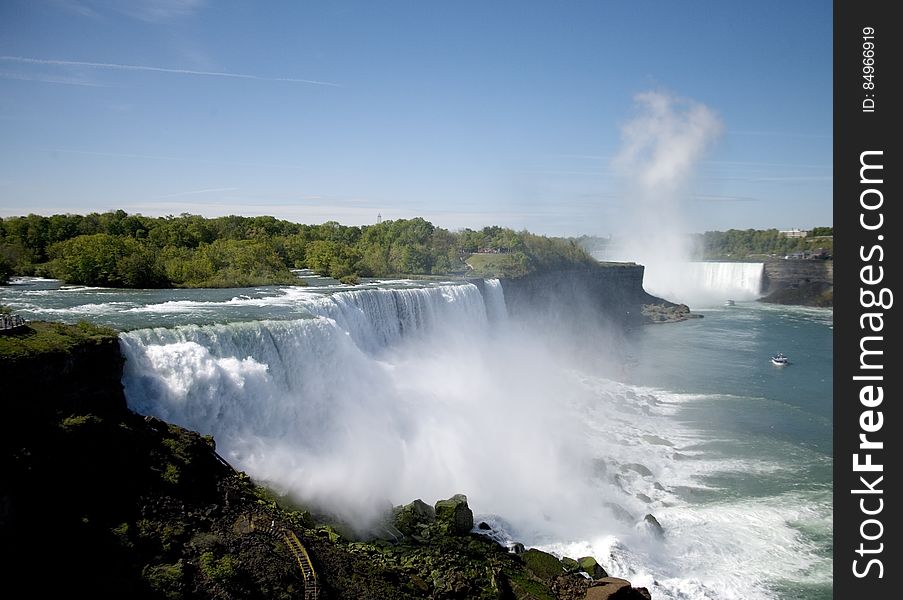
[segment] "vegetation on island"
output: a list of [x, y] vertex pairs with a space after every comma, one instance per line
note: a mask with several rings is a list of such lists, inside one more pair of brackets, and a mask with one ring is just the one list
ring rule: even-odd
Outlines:
[[46, 351], [15, 360], [0, 359], [0, 376], [6, 384], [0, 432], [0, 554], [11, 589], [32, 589], [44, 596], [85, 596], [93, 598], [184, 599], [336, 599], [387, 600], [418, 599], [583, 600], [590, 597], [649, 600], [648, 591], [611, 576], [591, 557], [561, 558], [519, 545], [514, 553], [493, 540], [491, 527], [475, 523], [465, 497], [459, 494], [431, 505], [418, 500], [386, 511], [383, 520], [364, 533], [333, 517], [305, 510], [259, 486], [220, 457], [213, 439], [154, 418], [138, 415], [127, 408], [121, 384], [121, 356], [116, 336], [106, 332], [86, 332], [84, 327], [49, 323], [31, 323], [36, 338], [47, 335], [69, 339], [62, 353], [60, 344], [47, 342]]
[[[351, 284], [361, 277], [376, 277], [461, 274], [519, 276], [541, 269], [595, 262], [575, 241], [536, 235], [495, 226], [476, 230], [449, 231], [420, 218], [389, 220], [366, 226], [346, 226], [332, 221], [317, 225], [299, 224], [267, 216], [206, 218], [190, 214], [155, 218], [118, 210], [99, 214], [8, 217], [0, 220], [0, 284], [14, 275], [50, 276], [73, 284], [135, 288], [184, 287], [234, 287], [269, 284], [301, 284], [290, 270], [304, 267]], [[480, 263], [469, 267], [468, 257], [484, 254], [502, 258], [492, 264]]]

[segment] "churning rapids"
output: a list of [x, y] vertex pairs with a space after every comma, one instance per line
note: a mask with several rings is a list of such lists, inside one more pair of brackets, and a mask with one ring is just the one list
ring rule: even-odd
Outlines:
[[[750, 302], [708, 311], [702, 320], [636, 330], [617, 353], [625, 359], [600, 375], [562, 336], [507, 315], [502, 284], [490, 279], [482, 287], [461, 283], [375, 282], [358, 290], [340, 286], [230, 290], [132, 291], [61, 287], [49, 281], [23, 280], [3, 291], [0, 301], [27, 317], [75, 321], [85, 318], [119, 327], [125, 360], [123, 384], [132, 409], [215, 436], [220, 453], [241, 470], [302, 502], [336, 512], [366, 528], [392, 504], [466, 493], [476, 514], [514, 540], [570, 556], [597, 555], [608, 571], [647, 588], [660, 599], [831, 598], [830, 312], [762, 307]], [[802, 345], [779, 347], [802, 363], [809, 359], [820, 366], [771, 370], [760, 347], [786, 338]], [[665, 530], [663, 538], [645, 524], [644, 515], [653, 513]], [[700, 356], [728, 366], [684, 360], [698, 343]], [[812, 397], [801, 403], [784, 396], [787, 388]], [[592, 343], [602, 349], [613, 342], [601, 336]]]

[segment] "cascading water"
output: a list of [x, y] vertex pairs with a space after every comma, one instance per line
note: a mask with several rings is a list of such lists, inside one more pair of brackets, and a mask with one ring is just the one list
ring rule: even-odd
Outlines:
[[498, 279], [489, 279], [484, 281], [483, 292], [487, 315], [491, 322], [502, 322], [506, 320], [508, 315], [503, 291], [501, 283]]
[[686, 303], [693, 307], [718, 305], [729, 299], [738, 300], [754, 300], [762, 295], [762, 283], [764, 272], [764, 263], [706, 261], [702, 262], [675, 262], [647, 265], [644, 278], [644, 288], [652, 294], [674, 301]]
[[[475, 489], [470, 466], [479, 463], [481, 448], [471, 436], [494, 435], [468, 423], [480, 412], [501, 419], [509, 408], [501, 402], [489, 409], [483, 403], [506, 394], [484, 374], [488, 324], [505, 318], [504, 300], [498, 280], [485, 282], [486, 302], [474, 284], [405, 289], [374, 289], [304, 297], [297, 308], [309, 317], [303, 319], [141, 329], [121, 334], [125, 358], [124, 388], [131, 408], [216, 436], [221, 451], [241, 468], [301, 498], [364, 522], [384, 511], [384, 503], [432, 493], [437, 497], [465, 489]], [[523, 400], [521, 408], [528, 413], [531, 403]]]
[[696, 279], [701, 282], [701, 286], [703, 290], [716, 293], [725, 294], [732, 298], [743, 300], [753, 299], [759, 297], [762, 291], [762, 280], [764, 269], [764, 263], [732, 262], [711, 262], [703, 262], [691, 263]]

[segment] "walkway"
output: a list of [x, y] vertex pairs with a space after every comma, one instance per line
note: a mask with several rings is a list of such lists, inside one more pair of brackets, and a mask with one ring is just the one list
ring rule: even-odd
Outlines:
[[319, 600], [320, 590], [318, 578], [309, 555], [306, 549], [293, 530], [285, 527], [275, 521], [266, 522], [263, 517], [255, 516], [250, 519], [249, 526], [251, 532], [258, 532], [276, 540], [280, 540], [285, 543], [295, 558], [302, 572], [305, 586], [304, 600]]

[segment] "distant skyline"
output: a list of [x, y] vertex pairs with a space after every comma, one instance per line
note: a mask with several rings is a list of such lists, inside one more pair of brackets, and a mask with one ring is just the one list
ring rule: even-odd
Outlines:
[[[709, 118], [704, 143], [692, 147], [692, 160], [671, 162], [681, 170], [681, 185], [666, 190], [687, 231], [832, 226], [832, 3], [827, 1], [775, 2], [424, 2], [216, 2], [200, 0], [7, 0], [0, 4], [0, 216], [100, 212], [117, 209], [148, 215], [268, 215], [310, 224], [333, 220], [353, 225], [420, 216], [448, 229], [497, 225], [554, 235], [619, 235], [635, 224], [636, 182], [614, 160], [629, 146], [643, 98], [669, 98], [678, 106], [700, 107]], [[651, 115], [656, 128], [666, 132], [660, 152], [669, 153], [674, 126]]]

